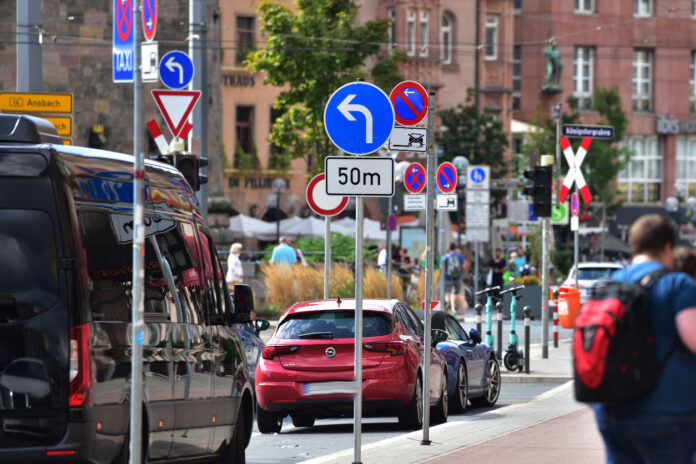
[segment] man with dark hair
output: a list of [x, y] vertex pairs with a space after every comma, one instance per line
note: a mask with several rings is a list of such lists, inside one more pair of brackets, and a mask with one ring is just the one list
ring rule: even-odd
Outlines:
[[502, 250], [498, 247], [495, 251], [495, 256], [489, 263], [489, 270], [491, 273], [492, 278], [491, 281], [491, 287], [500, 286], [502, 290], [504, 283], [503, 276], [507, 268], [505, 261], [501, 256]]
[[[692, 278], [683, 273], [673, 272], [662, 276], [648, 291], [650, 313], [654, 334], [654, 348], [657, 359], [665, 364], [659, 381], [653, 390], [637, 399], [617, 405], [595, 405], [594, 409], [598, 425], [606, 447], [607, 463], [667, 463], [696, 463], [696, 284]], [[614, 273], [613, 280], [636, 283], [646, 275], [661, 268], [672, 269], [674, 264], [673, 248], [674, 242], [674, 230], [666, 219], [658, 215], [646, 215], [637, 220], [629, 229], [629, 245], [633, 260], [628, 267]], [[679, 349], [671, 350], [675, 342], [681, 345]]]

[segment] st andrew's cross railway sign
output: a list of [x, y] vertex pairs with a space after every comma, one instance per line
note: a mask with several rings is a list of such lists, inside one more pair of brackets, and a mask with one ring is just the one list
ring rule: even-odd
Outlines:
[[378, 86], [365, 82], [355, 82], [344, 85], [334, 92], [329, 99], [324, 112], [324, 126], [331, 141], [340, 149], [349, 154], [360, 155], [375, 152], [389, 139], [394, 125], [394, 111], [388, 97]]
[[576, 183], [584, 201], [587, 205], [591, 202], [592, 198], [590, 191], [586, 183], [580, 167], [586, 155], [592, 140], [590, 137], [583, 138], [581, 144], [576, 153], [574, 153], [568, 138], [564, 136], [560, 141], [564, 156], [569, 166], [569, 170], [560, 189], [560, 194], [559, 198], [560, 202], [565, 202], [573, 183]]
[[428, 109], [428, 94], [421, 84], [413, 81], [405, 81], [396, 85], [390, 94], [390, 100], [394, 108], [396, 121], [403, 125], [411, 126], [416, 124], [423, 120], [427, 113]]

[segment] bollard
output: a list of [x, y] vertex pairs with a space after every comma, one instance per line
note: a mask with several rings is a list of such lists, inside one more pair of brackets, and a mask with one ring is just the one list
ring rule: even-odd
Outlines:
[[531, 322], [530, 324], [531, 307], [525, 306], [523, 309], [524, 314], [525, 338], [524, 364], [524, 372], [528, 375], [530, 372], [530, 359], [531, 355], [530, 350], [530, 330]]
[[498, 359], [502, 359], [502, 342], [503, 320], [503, 305], [502, 301], [496, 302], [497, 318], [497, 353]]
[[481, 334], [482, 316], [481, 316], [483, 309], [483, 305], [479, 303], [478, 302], [475, 306], [476, 316], [476, 329], [479, 334]]
[[559, 344], [559, 324], [558, 305], [557, 292], [554, 292], [555, 299], [552, 301], [553, 305], [553, 328], [554, 348], [558, 348]]

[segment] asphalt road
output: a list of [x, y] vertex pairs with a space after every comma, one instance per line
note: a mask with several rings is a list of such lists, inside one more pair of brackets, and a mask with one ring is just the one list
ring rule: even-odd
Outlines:
[[[246, 464], [276, 464], [295, 463], [353, 447], [353, 418], [317, 420], [313, 428], [295, 428], [289, 417], [284, 420], [282, 431], [278, 434], [260, 434], [255, 424], [251, 441], [246, 451]], [[512, 384], [503, 384], [499, 400], [494, 408], [498, 408], [527, 401], [544, 392], [556, 387], [556, 384]], [[396, 418], [365, 418], [363, 422], [362, 444], [367, 444], [410, 432], [400, 428]], [[449, 415], [448, 422], [458, 421], [460, 422], [477, 420], [477, 416], [491, 408], [474, 408], [470, 406], [464, 414]]]

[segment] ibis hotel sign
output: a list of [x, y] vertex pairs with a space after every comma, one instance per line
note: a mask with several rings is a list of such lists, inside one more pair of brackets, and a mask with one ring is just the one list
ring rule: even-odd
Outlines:
[[679, 120], [660, 114], [656, 114], [656, 132], [659, 134], [696, 134], [696, 120]]

